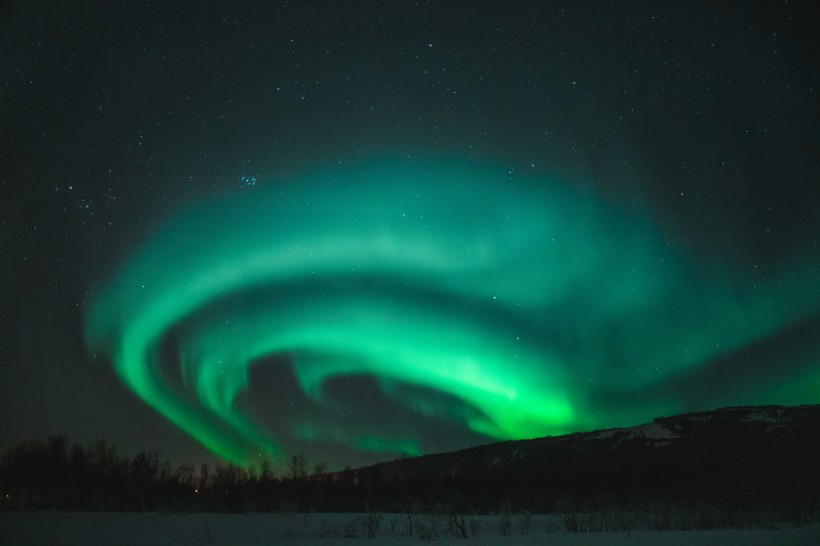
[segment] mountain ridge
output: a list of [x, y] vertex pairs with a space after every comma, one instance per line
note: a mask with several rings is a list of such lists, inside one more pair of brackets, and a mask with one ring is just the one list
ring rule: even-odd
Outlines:
[[[374, 491], [377, 505], [394, 506], [404, 497], [426, 506], [449, 504], [456, 497], [479, 511], [492, 511], [503, 505], [534, 511], [550, 511], [562, 506], [686, 505], [718, 508], [734, 513], [800, 507], [800, 513], [815, 513], [820, 505], [820, 405], [793, 406], [737, 406], [659, 418], [636, 426], [500, 442], [450, 452], [400, 459], [350, 471], [367, 491]], [[335, 480], [351, 479], [337, 474]]]
[[[764, 432], [774, 429], [786, 429], [790, 424], [802, 427], [817, 425], [816, 433], [820, 436], [820, 404], [804, 404], [795, 406], [779, 405], [741, 406], [728, 406], [710, 410], [703, 410], [655, 418], [651, 421], [627, 427], [618, 427], [575, 432], [560, 435], [494, 442], [452, 451], [423, 455], [405, 459], [410, 460], [420, 460], [453, 456], [514, 445], [518, 446], [569, 443], [573, 442], [612, 439], [621, 441], [626, 440], [644, 439], [657, 441], [657, 445], [666, 445], [668, 441], [693, 436], [695, 429], [701, 434], [707, 433], [711, 430], [714, 435], [716, 426], [722, 428], [732, 423], [739, 425], [737, 430], [729, 433], [734, 437], [741, 437], [749, 433], [747, 424], [760, 423], [769, 423]], [[359, 468], [358, 470], [376, 467], [389, 467], [397, 461], [387, 461]]]

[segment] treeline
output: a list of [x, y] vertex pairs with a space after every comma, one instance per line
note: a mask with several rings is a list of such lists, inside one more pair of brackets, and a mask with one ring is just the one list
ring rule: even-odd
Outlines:
[[[301, 515], [307, 526], [312, 512], [344, 512], [368, 514], [362, 521], [378, 525], [382, 512], [397, 513], [403, 533], [423, 537], [476, 535], [476, 514], [497, 514], [502, 534], [526, 531], [532, 513], [553, 513], [553, 525], [568, 532], [588, 532], [654, 530], [682, 530], [751, 527], [787, 521], [797, 526], [820, 521], [820, 495], [815, 487], [801, 488], [801, 494], [749, 497], [732, 490], [716, 496], [712, 487], [693, 495], [657, 482], [650, 488], [637, 476], [626, 476], [637, 486], [613, 491], [612, 482], [590, 467], [593, 459], [581, 457], [580, 464], [590, 471], [582, 475], [564, 471], [568, 481], [555, 480], [531, 465], [471, 465], [442, 474], [438, 459], [447, 460], [451, 454], [413, 459], [406, 456], [392, 462], [356, 470], [328, 473], [323, 462], [310, 467], [304, 455], [293, 456], [283, 476], [278, 476], [267, 466], [244, 468], [230, 464], [173, 466], [156, 452], [142, 452], [131, 458], [118, 455], [115, 446], [101, 440], [86, 448], [59, 435], [45, 442], [29, 441], [7, 450], [0, 460], [0, 506], [7, 510], [39, 510], [43, 509], [144, 512], [275, 512]], [[526, 460], [515, 447], [513, 461]], [[513, 448], [517, 441], [496, 446]], [[647, 468], [650, 483], [657, 477]]]
[[[89, 446], [71, 443], [63, 436], [54, 436], [45, 442], [32, 440], [6, 450], [0, 459], [0, 504], [5, 509], [37, 510], [42, 509], [111, 511], [269, 511], [277, 508], [276, 503], [301, 498], [295, 493], [307, 476], [305, 457], [294, 458], [294, 478], [277, 477], [266, 463], [259, 468], [243, 468], [234, 464], [198, 465], [187, 463], [175, 466], [161, 457], [158, 451], [144, 451], [131, 458], [119, 455], [115, 446], [102, 439]], [[324, 472], [324, 464], [315, 466], [318, 472]]]
[[374, 490], [384, 484], [378, 479], [379, 471], [347, 470], [330, 474], [324, 461], [311, 466], [305, 454], [294, 455], [288, 462], [283, 475], [277, 475], [267, 463], [246, 468], [228, 463], [214, 465], [185, 463], [174, 466], [157, 451], [143, 451], [132, 457], [120, 456], [115, 446], [102, 439], [89, 446], [71, 443], [63, 436], [54, 436], [45, 441], [31, 440], [6, 450], [0, 459], [0, 508], [8, 510], [37, 510], [48, 509], [67, 510], [152, 512], [156, 511], [245, 512], [357, 512], [369, 510], [385, 498]]
[[301, 512], [307, 517], [311, 512], [390, 513], [405, 515], [411, 536], [419, 514], [437, 515], [463, 531], [465, 514], [560, 514], [562, 524], [569, 532], [644, 529], [702, 529], [757, 526], [786, 520], [797, 526], [820, 519], [820, 406], [805, 407], [723, 411], [655, 420], [672, 435], [648, 437], [627, 429], [492, 444], [455, 452], [396, 460], [369, 467], [330, 473], [322, 462], [312, 465], [304, 455], [293, 456], [280, 476], [267, 466], [243, 468], [232, 464], [173, 466], [155, 451], [124, 457], [104, 439], [85, 447], [58, 436], [45, 441], [29, 441], [7, 450], [0, 459], [0, 509], [45, 509], [123, 511]]

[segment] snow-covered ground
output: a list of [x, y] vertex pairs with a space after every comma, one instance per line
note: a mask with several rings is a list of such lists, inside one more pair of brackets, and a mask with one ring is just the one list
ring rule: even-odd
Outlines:
[[[367, 538], [366, 514], [194, 514], [135, 514], [127, 513], [7, 512], [0, 515], [0, 544], [11, 546], [42, 545], [243, 545], [349, 545], [353, 543], [388, 544], [394, 545], [419, 543], [419, 537], [407, 537], [406, 518], [403, 514], [384, 514], [374, 538]], [[557, 515], [533, 515], [530, 521], [529, 534], [521, 534], [524, 521], [521, 516], [512, 516], [509, 536], [502, 536], [499, 516], [480, 516], [473, 521], [469, 516], [464, 520], [470, 537], [466, 540], [450, 536], [438, 536], [432, 539], [439, 543], [486, 545], [507, 544], [580, 545], [669, 545], [816, 546], [820, 544], [820, 525], [796, 529], [784, 524], [780, 529], [673, 532], [585, 533], [570, 534], [563, 531]], [[415, 516], [415, 532], [437, 526], [437, 532], [446, 534], [446, 517]], [[478, 535], [474, 537], [471, 529], [477, 526]]]

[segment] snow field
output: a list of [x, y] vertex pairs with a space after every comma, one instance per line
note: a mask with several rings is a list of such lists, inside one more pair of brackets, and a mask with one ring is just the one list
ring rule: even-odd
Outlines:
[[414, 537], [408, 537], [407, 518], [404, 514], [382, 514], [374, 537], [368, 537], [368, 527], [373, 528], [377, 518], [367, 514], [157, 514], [74, 512], [8, 512], [0, 515], [0, 544], [8, 546], [61, 545], [93, 546], [98, 545], [237, 545], [244, 546], [295, 545], [408, 544], [419, 544], [419, 534], [429, 536], [432, 541], [443, 544], [506, 545], [534, 544], [580, 546], [627, 545], [734, 546], [820, 546], [820, 525], [798, 528], [783, 523], [778, 529], [669, 532], [648, 531], [628, 533], [566, 533], [558, 515], [532, 515], [529, 522], [529, 534], [523, 534], [525, 522], [522, 516], [512, 516], [508, 535], [503, 535], [499, 516], [465, 516], [465, 524], [469, 539], [458, 538], [448, 533], [448, 518], [441, 516], [413, 515]]

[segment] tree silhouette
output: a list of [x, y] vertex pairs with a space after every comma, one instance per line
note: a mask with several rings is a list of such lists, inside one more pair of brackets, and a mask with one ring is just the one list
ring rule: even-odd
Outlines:
[[304, 453], [299, 453], [298, 455], [294, 455], [287, 464], [287, 476], [291, 479], [297, 480], [305, 478], [308, 474], [308, 462]]

